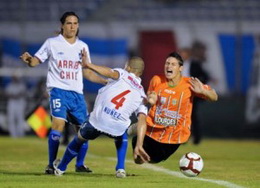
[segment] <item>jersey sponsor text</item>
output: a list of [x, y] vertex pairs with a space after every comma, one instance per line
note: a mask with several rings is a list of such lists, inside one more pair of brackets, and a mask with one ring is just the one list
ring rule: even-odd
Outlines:
[[135, 87], [139, 89], [142, 89], [142, 86], [137, 82], [132, 78], [134, 77], [128, 76], [128, 78], [131, 82], [131, 84]]
[[[70, 61], [66, 60], [59, 60], [58, 64], [58, 68], [60, 69], [64, 69], [77, 70], [79, 67], [80, 63], [78, 61], [76, 62], [69, 60]], [[72, 80], [78, 80], [78, 72], [72, 71], [67, 71], [61, 70], [59, 74], [61, 79]]]
[[164, 118], [159, 116], [155, 116], [155, 118], [154, 119], [156, 124], [159, 124], [167, 127], [168, 126], [176, 126], [176, 119], [168, 118]]

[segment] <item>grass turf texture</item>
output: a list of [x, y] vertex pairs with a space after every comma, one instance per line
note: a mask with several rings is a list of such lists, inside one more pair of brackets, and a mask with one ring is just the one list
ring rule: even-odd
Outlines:
[[[132, 148], [129, 140], [126, 168], [128, 174], [127, 178], [123, 179], [115, 178], [115, 159], [116, 153], [113, 139], [105, 137], [101, 137], [89, 143], [89, 152], [86, 158], [86, 164], [95, 172], [91, 174], [82, 174], [74, 172], [75, 158], [69, 165], [65, 175], [61, 177], [57, 177], [53, 175], [44, 175], [44, 169], [47, 164], [47, 140], [34, 137], [27, 137], [19, 139], [14, 139], [2, 136], [0, 139], [0, 187], [3, 188], [35, 187], [39, 188], [44, 187], [50, 188], [67, 187], [103, 187], [110, 188], [121, 187], [125, 188], [130, 187], [140, 187], [144, 188], [163, 187], [199, 188], [232, 187], [241, 187], [260, 188], [260, 144], [259, 140], [227, 140], [205, 139], [200, 145], [196, 146], [189, 143], [181, 146], [175, 154], [170, 157], [167, 161], [151, 166], [167, 169], [174, 172], [177, 176], [168, 174], [160, 171], [152, 170], [144, 165], [139, 166], [132, 162]], [[202, 172], [198, 177], [192, 178], [184, 178], [179, 172], [178, 162], [182, 155], [190, 151], [195, 152], [201, 155], [204, 161], [204, 168]], [[220, 185], [214, 182], [218, 180], [226, 181], [232, 185]], [[58, 156], [61, 157], [66, 147], [61, 147]], [[215, 181], [213, 182], [202, 181], [207, 179]]]

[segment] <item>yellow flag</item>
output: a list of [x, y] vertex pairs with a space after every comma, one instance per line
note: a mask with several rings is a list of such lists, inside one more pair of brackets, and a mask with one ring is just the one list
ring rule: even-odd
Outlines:
[[35, 132], [40, 138], [45, 138], [47, 136], [49, 128], [51, 127], [51, 121], [50, 116], [47, 111], [46, 111], [44, 107], [40, 106], [38, 107], [37, 107], [35, 111], [28, 117], [27, 122]]

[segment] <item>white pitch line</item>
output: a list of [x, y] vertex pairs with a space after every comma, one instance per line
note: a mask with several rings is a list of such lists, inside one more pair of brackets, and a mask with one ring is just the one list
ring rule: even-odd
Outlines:
[[[161, 172], [170, 175], [180, 178], [184, 178], [190, 180], [194, 180], [208, 182], [216, 184], [221, 185], [228, 188], [245, 188], [245, 187], [238, 185], [235, 184], [227, 181], [220, 180], [216, 180], [203, 178], [195, 177], [193, 178], [184, 176], [181, 172], [174, 171], [161, 167], [160, 167], [150, 164], [144, 163], [146, 164], [138, 165], [143, 168], [144, 168], [158, 172]], [[118, 159], [111, 157], [105, 157], [105, 159], [112, 161], [116, 161]], [[88, 154], [89, 157], [98, 157], [100, 158], [102, 156], [97, 156], [92, 154]], [[130, 160], [126, 160], [127, 163], [132, 163], [134, 162]]]
[[164, 167], [159, 167], [154, 165], [148, 164], [144, 164], [140, 166], [144, 166], [142, 167], [155, 171], [160, 172], [181, 178], [183, 178], [188, 179], [194, 181], [192, 180], [203, 181], [208, 182], [220, 185], [222, 185], [228, 188], [245, 188], [245, 187], [237, 185], [233, 183], [227, 182], [229, 181], [217, 180], [209, 179], [196, 177], [194, 178], [187, 177], [182, 174], [182, 173], [163, 168]]

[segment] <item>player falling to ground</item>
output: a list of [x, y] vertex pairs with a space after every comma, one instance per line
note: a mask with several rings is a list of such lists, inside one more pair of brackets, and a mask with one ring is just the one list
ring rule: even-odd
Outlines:
[[[81, 145], [87, 140], [95, 140], [99, 135], [104, 134], [115, 139], [117, 154], [116, 177], [121, 178], [126, 177], [125, 166], [125, 160], [127, 149], [127, 135], [126, 131], [131, 122], [130, 117], [134, 111], [138, 118], [137, 129], [137, 134], [144, 134], [146, 130], [145, 120], [147, 112], [147, 107], [142, 103], [146, 97], [141, 82], [140, 75], [141, 77], [144, 67], [144, 63], [142, 59], [138, 57], [132, 57], [127, 63], [124, 69], [117, 68], [115, 69], [111, 69], [107, 67], [99, 66], [87, 62], [86, 60], [85, 66], [110, 79], [106, 86], [105, 86], [99, 90], [95, 103], [94, 108], [88, 119], [80, 129], [77, 136], [74, 139], [68, 146], [61, 161], [56, 160], [54, 164], [55, 172], [56, 175], [62, 175], [65, 171], [69, 162], [75, 157], [80, 150]], [[138, 136], [135, 151], [135, 155], [141, 157], [143, 161], [148, 161], [149, 157], [143, 149], [142, 144], [143, 140]]]
[[[83, 76], [91, 81], [104, 84], [107, 82], [98, 76], [94, 72], [87, 68], [82, 70], [81, 61], [81, 52], [83, 48], [88, 51], [88, 45], [78, 38], [79, 24], [79, 17], [73, 12], [65, 12], [60, 19], [61, 25], [61, 31], [59, 35], [55, 37], [47, 39], [38, 51], [33, 58], [28, 52], [23, 53], [20, 58], [30, 67], [35, 67], [41, 63], [48, 62], [47, 87], [50, 98], [50, 109], [52, 117], [52, 127], [50, 132], [48, 141], [49, 159], [49, 163], [45, 171], [46, 174], [54, 174], [53, 162], [56, 158], [60, 142], [61, 134], [64, 128], [68, 116], [72, 119], [72, 123], [79, 127], [86, 120], [88, 112], [83, 93]], [[76, 166], [76, 172], [92, 172], [89, 168], [84, 165], [84, 159], [88, 148], [88, 144], [86, 141], [81, 147], [77, 157]], [[88, 55], [88, 59], [90, 62], [90, 56]]]
[[[183, 77], [181, 73], [183, 69], [183, 61], [181, 56], [177, 53], [173, 52], [168, 55], [164, 67], [164, 75], [155, 75], [150, 82], [148, 93], [148, 101], [151, 105], [146, 121], [147, 126], [147, 130], [145, 134], [141, 135], [144, 139], [143, 147], [150, 157], [150, 163], [158, 163], [165, 160], [176, 151], [181, 144], [187, 142], [190, 136], [192, 106], [194, 97], [199, 97], [211, 101], [217, 101], [218, 97], [214, 89], [212, 89], [207, 85], [202, 84], [197, 78], [189, 77]], [[138, 165], [144, 162], [141, 158], [137, 157], [135, 161]], [[129, 129], [128, 133], [134, 132], [135, 128], [134, 124]], [[136, 136], [132, 139], [133, 149], [136, 145]]]

